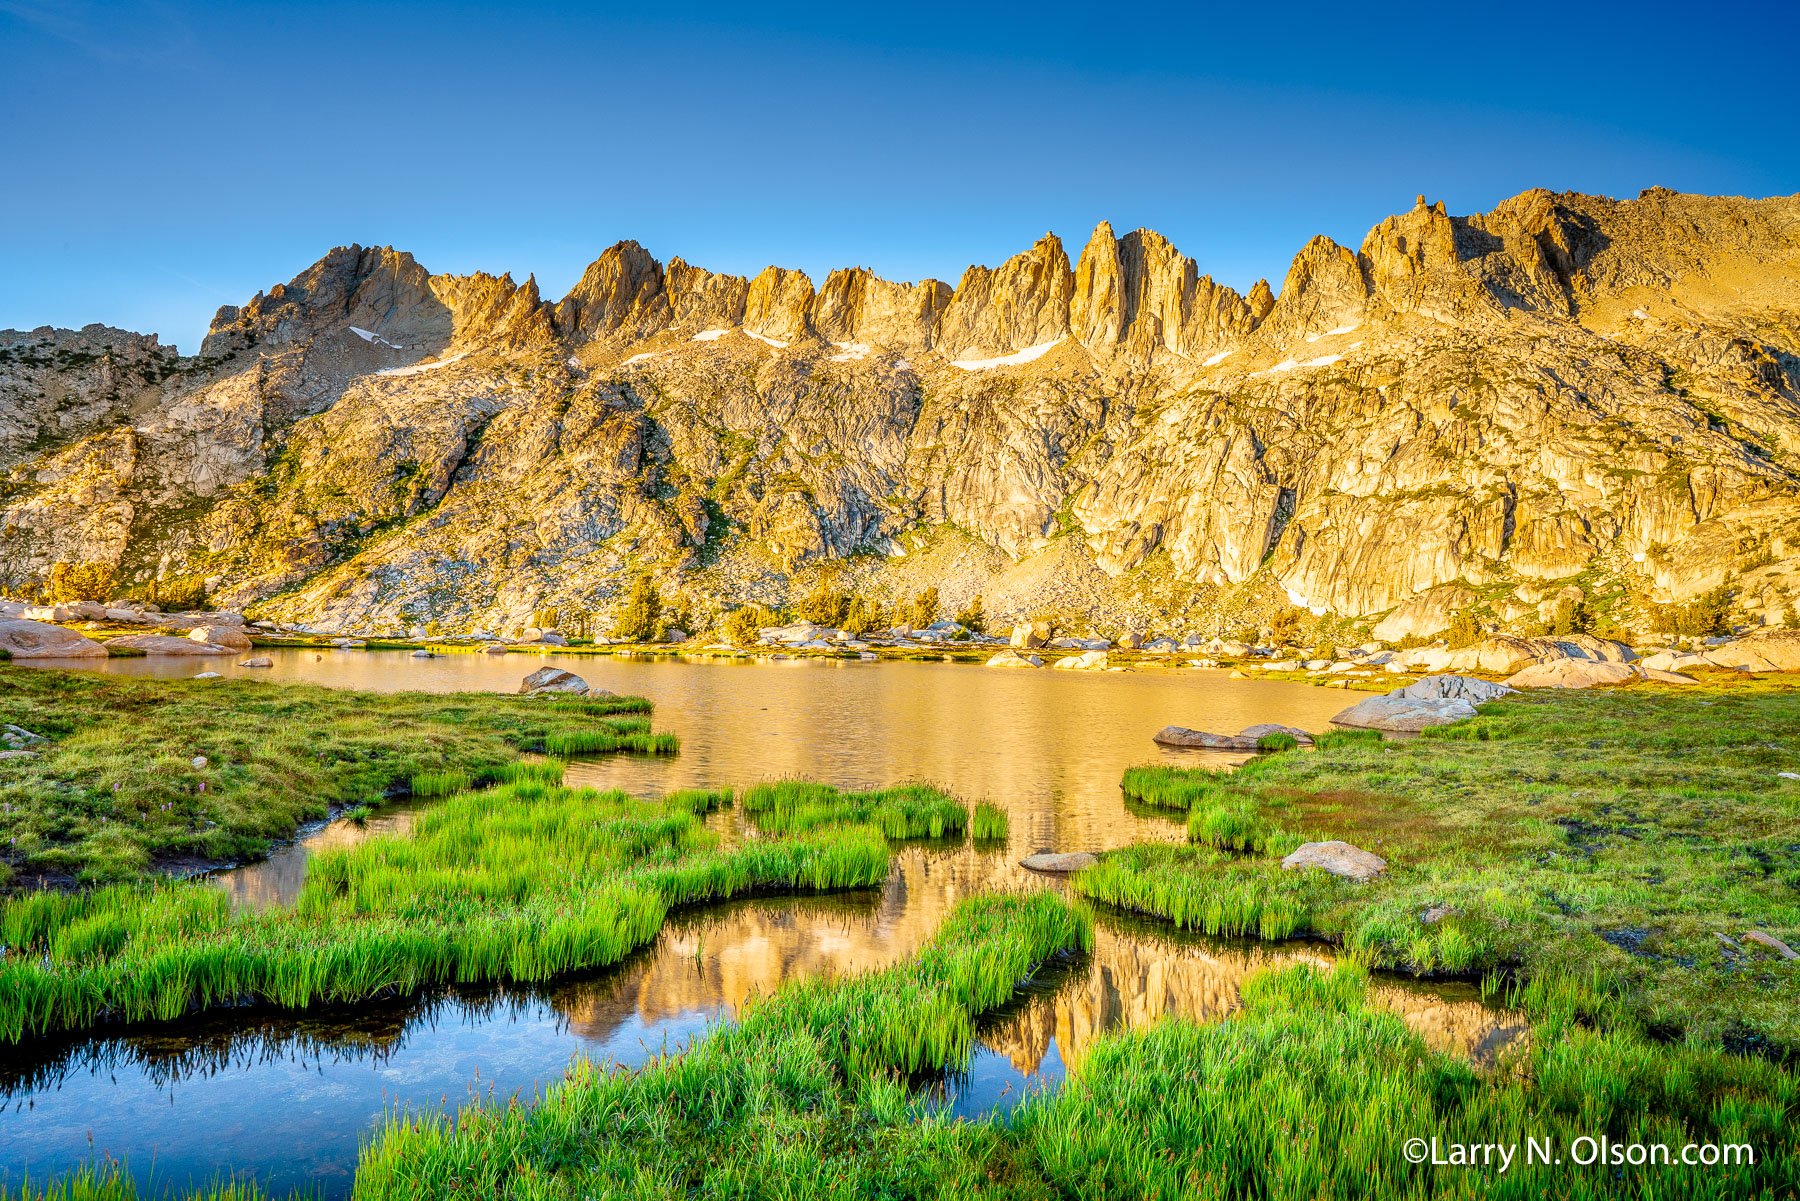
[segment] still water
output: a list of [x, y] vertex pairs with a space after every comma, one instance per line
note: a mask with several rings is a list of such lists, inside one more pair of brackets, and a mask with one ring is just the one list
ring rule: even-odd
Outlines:
[[[1305, 685], [1229, 680], [1216, 671], [1107, 674], [995, 671], [966, 665], [824, 661], [737, 663], [459, 655], [420, 661], [398, 652], [285, 652], [265, 671], [170, 660], [113, 660], [104, 669], [130, 674], [191, 675], [203, 670], [371, 689], [515, 690], [520, 676], [545, 663], [569, 667], [597, 686], [654, 699], [656, 728], [681, 735], [682, 754], [668, 759], [617, 757], [571, 764], [568, 781], [654, 794], [678, 787], [735, 785], [795, 775], [858, 788], [920, 778], [1007, 808], [1012, 826], [1005, 850], [901, 848], [881, 890], [733, 903], [680, 912], [652, 945], [611, 969], [544, 988], [459, 990], [339, 1010], [227, 1015], [11, 1048], [0, 1071], [0, 1181], [61, 1171], [91, 1157], [117, 1156], [152, 1194], [237, 1172], [273, 1188], [348, 1195], [358, 1147], [390, 1109], [453, 1107], [472, 1098], [529, 1097], [556, 1083], [574, 1055], [631, 1066], [702, 1035], [749, 1000], [802, 977], [867, 970], [907, 956], [928, 939], [957, 898], [987, 889], [1058, 887], [1015, 864], [1032, 850], [1101, 850], [1143, 838], [1182, 839], [1183, 824], [1124, 804], [1116, 786], [1123, 767], [1148, 761], [1231, 762], [1153, 746], [1149, 735], [1168, 723], [1229, 732], [1265, 720], [1320, 730], [1347, 698]], [[1231, 1011], [1244, 974], [1281, 961], [1328, 962], [1328, 948], [1229, 943], [1177, 934], [1162, 926], [1103, 915], [1094, 953], [1052, 972], [984, 1026], [970, 1064], [923, 1089], [920, 1103], [962, 1117], [1006, 1112], [1033, 1088], [1053, 1087], [1099, 1034], [1177, 1014], [1209, 1019]], [[1512, 1016], [1482, 1004], [1468, 986], [1422, 987], [1383, 980], [1378, 995], [1436, 1046], [1486, 1062], [1520, 1032]], [[333, 822], [270, 857], [215, 878], [242, 905], [285, 904], [301, 887], [310, 850], [406, 829], [412, 814], [400, 809], [359, 826]], [[733, 836], [740, 816], [730, 810], [711, 819]]]

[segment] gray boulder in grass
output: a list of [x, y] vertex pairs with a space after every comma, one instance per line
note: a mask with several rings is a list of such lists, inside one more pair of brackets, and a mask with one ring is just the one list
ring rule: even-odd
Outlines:
[[543, 667], [523, 678], [520, 689], [520, 694], [531, 695], [556, 693], [585, 694], [590, 690], [586, 681], [568, 670], [552, 667]]

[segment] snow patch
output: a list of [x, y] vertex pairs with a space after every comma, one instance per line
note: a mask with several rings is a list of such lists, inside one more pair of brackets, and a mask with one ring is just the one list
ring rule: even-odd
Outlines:
[[907, 360], [902, 358], [895, 361], [892, 367], [898, 371], [906, 371], [912, 369], [912, 364]]
[[1222, 362], [1234, 352], [1230, 350], [1226, 350], [1218, 353], [1203, 361], [1201, 365], [1204, 367], [1210, 367], [1215, 366]]
[[579, 360], [576, 356], [570, 356], [567, 360], [567, 364], [570, 368], [577, 369], [581, 369], [581, 364]]
[[697, 342], [705, 342], [714, 341], [724, 337], [731, 332], [729, 329], [721, 328], [704, 330], [694, 335], [691, 340]]
[[1300, 361], [1289, 359], [1281, 362], [1263, 372], [1254, 373], [1263, 375], [1280, 373], [1296, 369], [1313, 368], [1329, 365], [1342, 359], [1344, 355], [1338, 354], [1331, 354], [1308, 360]]
[[643, 352], [630, 357], [620, 366], [626, 366], [655, 357], [658, 352]]
[[1305, 339], [1309, 344], [1322, 338], [1346, 334], [1353, 332], [1359, 327], [1359, 323], [1339, 327], [1316, 334], [1306, 334]]
[[1060, 343], [1060, 338], [1050, 342], [1029, 347], [1004, 356], [986, 359], [966, 360], [952, 360], [950, 365], [965, 370], [983, 370], [997, 367], [1027, 363], [1043, 356]]
[[870, 352], [871, 348], [868, 344], [852, 342], [850, 343], [836, 343], [832, 344], [845, 352], [841, 354], [827, 356], [828, 361], [836, 362], [859, 361], [867, 357]]
[[779, 340], [744, 328], [741, 332], [752, 338], [763, 342], [778, 349], [785, 349], [790, 344], [786, 341]]
[[467, 357], [470, 352], [465, 351], [438, 361], [382, 370], [374, 374], [389, 377], [410, 376], [443, 368], [455, 363]]
[[389, 341], [374, 332], [357, 327], [351, 325], [350, 330], [366, 342], [399, 350], [405, 348], [397, 344]]
[[1306, 596], [1290, 587], [1284, 586], [1290, 604], [1296, 607], [1305, 608], [1315, 617], [1324, 616], [1328, 611], [1328, 606], [1316, 605]]

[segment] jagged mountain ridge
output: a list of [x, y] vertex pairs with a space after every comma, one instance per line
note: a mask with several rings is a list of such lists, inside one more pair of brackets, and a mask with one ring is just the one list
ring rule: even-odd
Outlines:
[[[108, 559], [131, 575], [204, 575], [229, 604], [266, 598], [283, 615], [352, 625], [503, 620], [541, 607], [597, 608], [642, 564], [709, 599], [778, 595], [795, 567], [876, 551], [950, 524], [993, 551], [957, 580], [1032, 605], [1050, 595], [1011, 561], [1057, 557], [1056, 576], [1101, 610], [1135, 577], [1183, 605], [1262, 594], [1349, 617], [1477, 596], [1597, 572], [1649, 599], [1683, 599], [1762, 558], [1741, 587], [1746, 609], [1780, 613], [1799, 541], [1794, 454], [1800, 450], [1800, 201], [1686, 197], [1654, 188], [1631, 202], [1533, 191], [1466, 219], [1423, 203], [1374, 227], [1357, 252], [1317, 237], [1296, 256], [1278, 295], [1219, 286], [1156, 233], [1098, 228], [1074, 264], [1053, 235], [995, 268], [971, 267], [957, 284], [885, 282], [862, 268], [833, 271], [817, 290], [803, 273], [771, 267], [753, 279], [712, 273], [625, 242], [608, 249], [559, 302], [505, 276], [438, 276], [392, 249], [336, 249], [290, 283], [218, 314], [199, 357], [160, 367], [148, 401], [70, 408], [41, 383], [82, 373], [19, 366], [46, 333], [0, 335], [12, 468], [2, 506], [6, 559], [31, 573], [58, 559]], [[122, 336], [93, 328], [48, 339], [56, 349]], [[902, 563], [859, 559], [865, 576]]]

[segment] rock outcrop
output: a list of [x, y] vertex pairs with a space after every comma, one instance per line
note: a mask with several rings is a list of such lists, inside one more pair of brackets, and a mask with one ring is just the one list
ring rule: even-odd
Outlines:
[[1368, 698], [1337, 714], [1332, 720], [1336, 725], [1397, 733], [1416, 733], [1426, 728], [1451, 724], [1477, 715], [1475, 705], [1467, 700], [1457, 698], [1417, 699], [1398, 696], [1391, 694]]
[[1419, 700], [1458, 699], [1477, 704], [1512, 694], [1517, 690], [1504, 684], [1472, 677], [1456, 675], [1432, 675], [1385, 694], [1396, 699]]
[[1051, 852], [1039, 852], [1020, 860], [1020, 865], [1037, 872], [1060, 874], [1082, 870], [1098, 862], [1098, 857], [1088, 852], [1055, 853]]
[[1153, 742], [1166, 747], [1234, 751], [1255, 751], [1260, 749], [1262, 738], [1272, 735], [1285, 735], [1292, 738], [1298, 746], [1311, 747], [1313, 740], [1311, 734], [1297, 728], [1271, 723], [1261, 723], [1246, 728], [1236, 735], [1223, 735], [1176, 726], [1166, 727], [1153, 736]]
[[524, 695], [541, 695], [562, 693], [585, 694], [589, 691], [589, 686], [583, 678], [569, 671], [552, 667], [543, 667], [529, 674], [522, 680], [519, 692]]
[[105, 646], [71, 630], [50, 623], [21, 619], [0, 619], [0, 650], [7, 652], [7, 657], [17, 660], [40, 659], [100, 658], [108, 656]]
[[137, 651], [149, 656], [197, 656], [230, 655], [238, 652], [242, 649], [189, 638], [154, 634], [139, 634], [110, 638], [103, 646], [108, 650]]
[[1350, 843], [1339, 840], [1304, 843], [1281, 861], [1284, 870], [1320, 869], [1338, 877], [1358, 882], [1365, 882], [1385, 872], [1388, 866], [1387, 861]]

